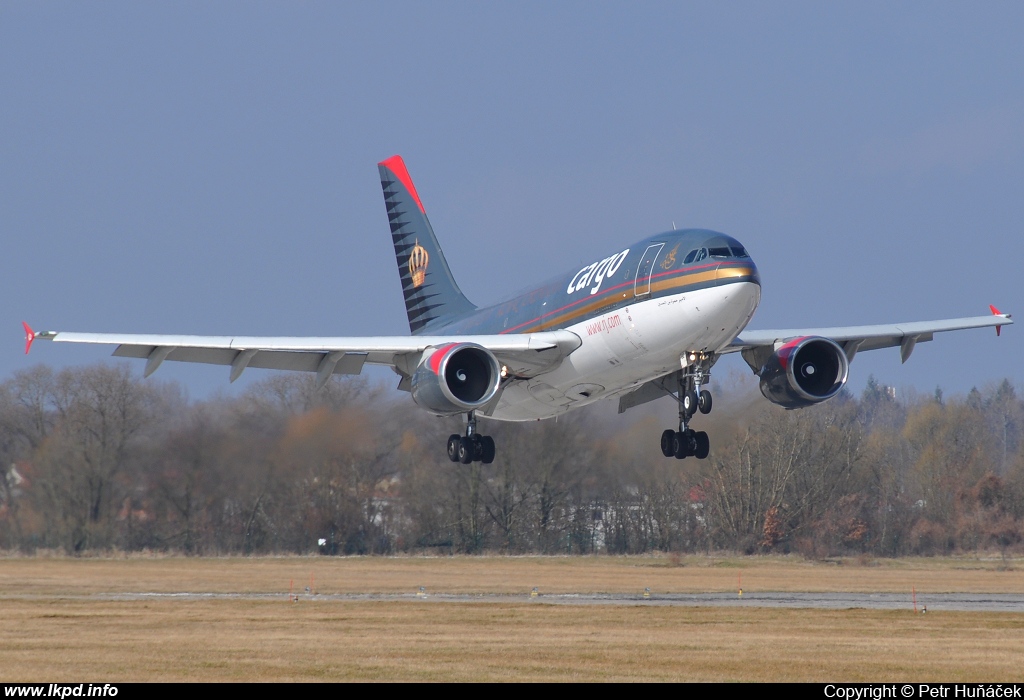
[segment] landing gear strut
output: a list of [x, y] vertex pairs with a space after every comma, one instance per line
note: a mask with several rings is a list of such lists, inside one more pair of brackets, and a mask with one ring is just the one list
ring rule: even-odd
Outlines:
[[692, 363], [676, 374], [678, 384], [677, 395], [673, 395], [679, 403], [679, 430], [665, 430], [661, 437], [661, 449], [664, 456], [683, 459], [690, 455], [703, 460], [709, 455], [710, 443], [707, 433], [689, 428], [689, 421], [697, 411], [706, 414], [710, 413], [712, 406], [712, 397], [709, 391], [700, 388], [708, 380], [710, 367], [715, 358], [700, 353], [694, 353], [689, 355]]
[[492, 463], [495, 457], [495, 442], [490, 436], [482, 436], [477, 433], [477, 424], [475, 413], [471, 411], [466, 416], [467, 420], [464, 437], [454, 433], [449, 436], [447, 443], [447, 452], [449, 459], [453, 462], [460, 462], [464, 464], [469, 464], [476, 460], [486, 464]]

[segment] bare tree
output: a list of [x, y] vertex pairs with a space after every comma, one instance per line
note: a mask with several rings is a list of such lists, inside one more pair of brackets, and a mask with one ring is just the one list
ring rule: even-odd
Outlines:
[[390, 551], [392, 483], [396, 470], [390, 458], [393, 446], [380, 440], [381, 431], [374, 430], [373, 416], [366, 411], [349, 407], [333, 411], [319, 408], [291, 419], [274, 457], [281, 478], [281, 494], [288, 496], [279, 499], [277, 512], [283, 523], [290, 518], [298, 527], [292, 526], [287, 541], [292, 549], [312, 549], [321, 536], [344, 553], [381, 553]]
[[138, 447], [137, 440], [155, 415], [160, 393], [156, 385], [137, 382], [126, 366], [101, 366], [77, 370], [65, 370], [58, 375], [50, 390], [49, 402], [54, 408], [54, 428], [39, 446], [35, 456], [36, 490], [44, 511], [48, 513], [48, 527], [53, 541], [76, 553], [90, 547], [106, 547], [114, 544], [114, 525], [125, 498], [131, 495], [130, 485], [123, 478]]
[[958, 493], [976, 483], [992, 463], [984, 420], [979, 406], [973, 406], [966, 401], [949, 401], [942, 405], [933, 402], [922, 405], [911, 411], [903, 432], [915, 455], [913, 472], [920, 489], [920, 507], [924, 517], [945, 527], [951, 526], [955, 515], [955, 502]]

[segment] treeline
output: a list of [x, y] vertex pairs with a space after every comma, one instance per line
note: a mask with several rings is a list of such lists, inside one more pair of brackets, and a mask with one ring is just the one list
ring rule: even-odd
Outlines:
[[960, 397], [899, 397], [872, 380], [860, 398], [847, 394], [808, 410], [787, 411], [769, 404], [744, 380], [716, 386], [716, 412], [699, 419], [713, 441], [707, 461], [664, 459], [657, 444], [661, 431], [675, 422], [675, 407], [666, 400], [614, 417], [614, 404], [529, 424], [480, 423], [499, 445], [494, 464], [452, 464], [444, 454], [447, 434], [461, 431], [460, 420], [429, 417], [404, 395], [357, 378], [333, 381], [321, 391], [304, 375], [274, 375], [237, 397], [188, 402], [177, 385], [139, 379], [132, 366], [101, 365], [55, 372], [45, 366], [26, 370], [0, 384], [0, 548], [22, 551], [172, 551], [190, 554], [274, 553], [377, 554], [400, 552], [610, 553], [735, 551], [796, 552], [813, 557], [846, 554], [894, 555], [1024, 550], [1024, 405], [1010, 381]]

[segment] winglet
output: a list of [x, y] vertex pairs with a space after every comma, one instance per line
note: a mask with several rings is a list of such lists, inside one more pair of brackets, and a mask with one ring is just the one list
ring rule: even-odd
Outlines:
[[25, 331], [26, 336], [25, 355], [29, 354], [30, 349], [33, 342], [36, 336], [35, 332], [31, 328], [27, 323], [28, 322], [23, 322], [23, 327]]
[[[993, 315], [1002, 316], [1008, 318], [1011, 316], [1007, 314], [1001, 312], [993, 305], [988, 305]], [[996, 331], [997, 337], [1001, 335], [1001, 326], [996, 326]]]

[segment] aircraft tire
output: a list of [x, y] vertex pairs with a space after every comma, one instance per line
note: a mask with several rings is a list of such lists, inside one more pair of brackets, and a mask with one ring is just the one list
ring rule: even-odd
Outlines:
[[699, 459], [705, 459], [708, 457], [710, 450], [710, 442], [708, 434], [702, 431], [695, 433], [695, 441], [696, 445], [694, 451], [694, 456]]
[[698, 409], [698, 397], [696, 392], [690, 391], [685, 394], [683, 398], [683, 408], [687, 416], [692, 416]]
[[448, 438], [447, 445], [447, 455], [451, 462], [460, 462], [459, 451], [459, 445], [462, 437], [457, 434], [453, 434]]
[[673, 435], [673, 452], [676, 459], [683, 459], [690, 454], [688, 436], [683, 432], [675, 432]]
[[662, 433], [661, 440], [661, 448], [662, 452], [665, 457], [673, 457], [675, 453], [674, 441], [675, 437], [675, 431], [668, 429]]
[[481, 447], [481, 454], [480, 461], [485, 464], [491, 464], [494, 460], [496, 453], [495, 443], [492, 437], [488, 436], [482, 436], [480, 441]]
[[460, 439], [458, 451], [458, 461], [463, 464], [467, 465], [473, 462], [475, 457], [476, 447], [472, 439], [468, 437], [462, 437]]
[[712, 396], [710, 392], [706, 390], [702, 390], [698, 396], [697, 405], [699, 411], [703, 414], [709, 414], [712, 409]]

